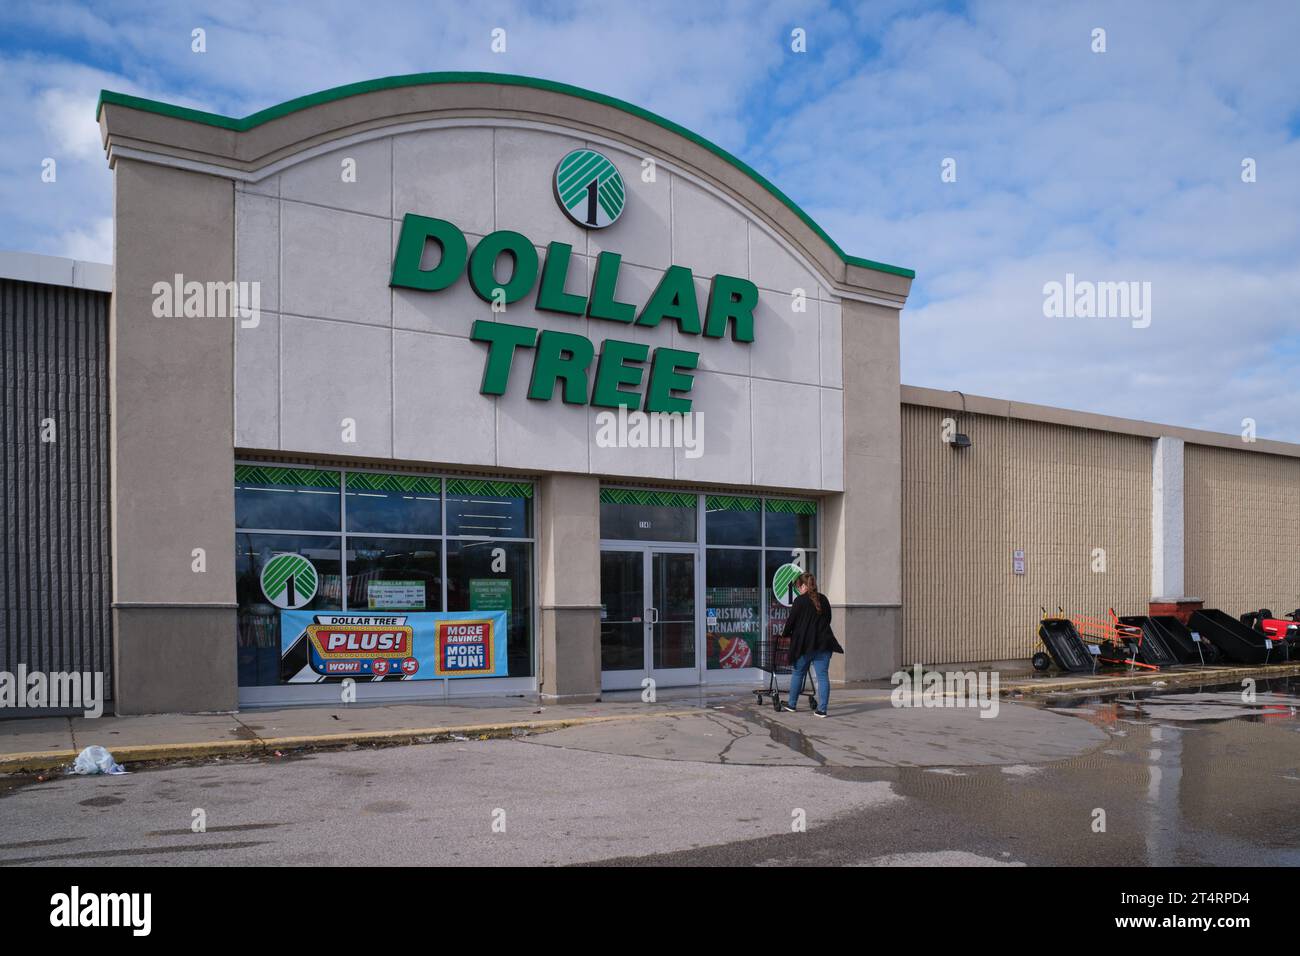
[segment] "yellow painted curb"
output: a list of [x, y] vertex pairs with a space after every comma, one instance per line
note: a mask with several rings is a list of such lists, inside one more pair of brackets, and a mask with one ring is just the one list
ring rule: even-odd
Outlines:
[[[199, 742], [116, 746], [111, 749], [117, 763], [152, 761], [233, 754], [258, 754], [284, 750], [339, 747], [351, 744], [397, 744], [427, 741], [459, 735], [503, 736], [516, 730], [551, 731], [578, 725], [686, 716], [705, 712], [698, 709], [629, 714], [618, 714], [538, 720], [322, 734], [258, 738], [247, 740], [219, 740]], [[0, 773], [36, 772], [58, 769], [76, 760], [79, 750], [50, 751], [0, 754]]]

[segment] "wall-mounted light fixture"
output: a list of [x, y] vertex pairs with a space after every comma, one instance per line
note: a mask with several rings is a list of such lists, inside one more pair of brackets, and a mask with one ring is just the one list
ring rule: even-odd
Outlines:
[[[952, 436], [950, 443], [954, 449], [963, 449], [971, 447], [972, 442], [969, 436], [959, 431]], [[966, 411], [966, 403], [964, 393], [958, 390], [952, 390], [962, 397], [962, 414], [965, 415]]]

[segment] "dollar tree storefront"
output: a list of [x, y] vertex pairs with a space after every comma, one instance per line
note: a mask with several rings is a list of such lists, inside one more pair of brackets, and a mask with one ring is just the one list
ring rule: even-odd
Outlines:
[[633, 105], [557, 83], [493, 74], [418, 74], [340, 87], [236, 119], [105, 92], [98, 113], [117, 190], [111, 330], [113, 627], [117, 708], [120, 713], [230, 709], [245, 705], [338, 699], [344, 681], [358, 700], [504, 694], [587, 700], [620, 688], [754, 681], [756, 643], [782, 623], [791, 571], [813, 569], [835, 607], [843, 645], [832, 676], [842, 680], [886, 676], [901, 660], [898, 324], [912, 273], [847, 254], [778, 189], [715, 144]]

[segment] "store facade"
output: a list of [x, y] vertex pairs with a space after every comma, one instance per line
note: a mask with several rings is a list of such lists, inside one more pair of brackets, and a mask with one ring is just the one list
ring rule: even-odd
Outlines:
[[757, 643], [783, 620], [790, 568], [814, 570], [840, 616], [837, 679], [887, 676], [901, 655], [898, 325], [911, 271], [849, 256], [777, 189], [714, 144], [624, 102], [549, 82], [483, 74], [430, 74], [341, 87], [237, 120], [105, 92], [99, 117], [116, 185], [115, 255], [110, 325], [114, 680], [119, 714], [337, 699], [346, 680], [358, 699], [535, 693], [556, 699], [593, 699], [610, 690], [757, 680]]

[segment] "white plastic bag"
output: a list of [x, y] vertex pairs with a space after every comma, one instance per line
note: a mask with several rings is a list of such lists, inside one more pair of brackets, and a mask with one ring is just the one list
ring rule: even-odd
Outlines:
[[69, 771], [73, 774], [87, 775], [110, 774], [123, 774], [128, 773], [122, 766], [116, 763], [111, 753], [105, 748], [101, 746], [88, 746], [77, 757]]

